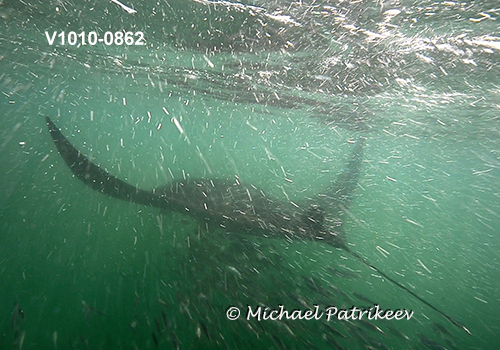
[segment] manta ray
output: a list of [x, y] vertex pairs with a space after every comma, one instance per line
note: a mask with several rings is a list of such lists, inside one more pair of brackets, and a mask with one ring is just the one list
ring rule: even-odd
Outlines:
[[137, 188], [110, 174], [100, 166], [93, 163], [69, 142], [49, 117], [45, 118], [53, 141], [59, 153], [76, 178], [97, 192], [122, 200], [169, 211], [173, 211], [190, 215], [199, 221], [217, 225], [229, 232], [256, 234], [266, 237], [283, 238], [288, 240], [319, 241], [345, 251], [446, 318], [452, 323], [471, 334], [467, 328], [376, 267], [348, 246], [342, 222], [349, 213], [348, 208], [355, 192], [362, 166], [365, 138], [361, 136], [357, 138], [347, 163], [340, 175], [326, 191], [301, 203], [285, 202], [273, 198], [253, 185], [245, 185], [238, 179], [222, 179], [188, 178], [171, 182], [164, 186], [148, 190]]

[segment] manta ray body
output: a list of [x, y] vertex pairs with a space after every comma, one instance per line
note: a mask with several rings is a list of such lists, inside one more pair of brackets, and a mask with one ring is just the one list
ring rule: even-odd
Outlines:
[[162, 187], [149, 190], [141, 189], [131, 185], [110, 174], [99, 166], [93, 163], [72, 145], [64, 136], [50, 118], [46, 117], [47, 126], [53, 141], [59, 153], [74, 175], [87, 186], [103, 194], [119, 199], [165, 210], [189, 214], [201, 222], [216, 224], [230, 232], [257, 234], [267, 237], [284, 238], [291, 240], [316, 240], [344, 250], [400, 288], [404, 290], [436, 311], [453, 323], [470, 334], [470, 331], [457, 321], [420, 297], [415, 293], [383, 272], [347, 246], [343, 223], [357, 186], [362, 164], [364, 137], [358, 137], [345, 167], [332, 186], [322, 193], [301, 203], [283, 202], [269, 196], [255, 186], [242, 184], [238, 179], [222, 179], [188, 178], [184, 180], [174, 181]]
[[331, 189], [318, 196], [314, 202], [312, 198], [304, 203], [283, 202], [269, 196], [255, 186], [242, 184], [238, 179], [218, 179], [190, 178], [180, 181], [174, 181], [162, 187], [149, 190], [139, 189], [117, 178], [89, 160], [68, 141], [52, 121], [47, 116], [46, 121], [53, 140], [61, 156], [75, 176], [89, 187], [103, 194], [120, 199], [165, 210], [189, 214], [199, 220], [216, 224], [230, 232], [245, 232], [267, 236], [285, 237], [289, 239], [314, 239], [323, 241], [336, 247], [347, 249], [341, 223], [357, 183], [361, 167], [364, 138], [359, 138], [347, 166]]

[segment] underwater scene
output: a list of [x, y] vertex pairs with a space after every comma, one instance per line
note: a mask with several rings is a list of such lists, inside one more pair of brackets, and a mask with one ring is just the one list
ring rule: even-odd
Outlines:
[[500, 349], [500, 5], [495, 1], [335, 0], [331, 1], [247, 0], [239, 2], [220, 0], [73, 0], [0, 1], [0, 349], [229, 349], [444, 350]]

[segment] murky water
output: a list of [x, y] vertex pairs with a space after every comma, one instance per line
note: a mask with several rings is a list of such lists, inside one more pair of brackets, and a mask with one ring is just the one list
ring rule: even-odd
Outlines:
[[[248, 348], [299, 349], [496, 349], [498, 341], [499, 287], [499, 164], [500, 56], [499, 7], [489, 1], [416, 3], [401, 1], [268, 2], [184, 1], [121, 3], [103, 1], [62, 1], [26, 3], [4, 0], [0, 5], [0, 172], [0, 349], [129, 349]], [[91, 190], [74, 177], [55, 148], [43, 117], [49, 116], [76, 148], [113, 175], [139, 188], [152, 189], [183, 178], [234, 179], [255, 186], [280, 203], [314, 202], [346, 168], [356, 138], [366, 137], [361, 174], [342, 223], [349, 247], [398, 282], [467, 328], [472, 336], [347, 253], [318, 241], [254, 235], [195, 220], [189, 213], [175, 213], [116, 199]], [[307, 311], [332, 306], [342, 309], [370, 307], [374, 302], [384, 309], [414, 311], [411, 320], [279, 320], [244, 319], [248, 307]], [[122, 31], [143, 32], [146, 45], [62, 45], [58, 38], [50, 46], [46, 33], [95, 31], [98, 36]], [[238, 320], [229, 320], [225, 312], [234, 305], [243, 312]]]

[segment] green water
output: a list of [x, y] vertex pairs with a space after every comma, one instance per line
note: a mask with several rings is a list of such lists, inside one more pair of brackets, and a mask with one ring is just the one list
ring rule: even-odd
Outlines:
[[[341, 2], [325, 3], [259, 2], [246, 3], [173, 1], [153, 3], [124, 3], [138, 11], [133, 15], [109, 1], [30, 3], [3, 1], [0, 6], [0, 254], [0, 349], [225, 349], [343, 349], [497, 349], [499, 345], [500, 282], [499, 185], [500, 38], [497, 6], [492, 2]], [[299, 202], [327, 189], [345, 166], [357, 134], [367, 137], [361, 178], [344, 223], [349, 246], [389, 275], [468, 328], [472, 336], [344, 252], [315, 241], [302, 242], [233, 233], [195, 221], [192, 217], [120, 201], [93, 191], [74, 178], [52, 143], [43, 117], [50, 116], [74, 146], [117, 177], [143, 189], [155, 188], [182, 177], [236, 178], [253, 185], [281, 201]], [[305, 310], [316, 304], [342, 308], [370, 306], [359, 294], [387, 309], [413, 309], [411, 321], [373, 321], [379, 331], [357, 321], [291, 320], [227, 320], [228, 307], [266, 306]], [[44, 32], [63, 31], [144, 31], [147, 46], [94, 46], [48, 45]], [[435, 331], [440, 323], [449, 333]]]

